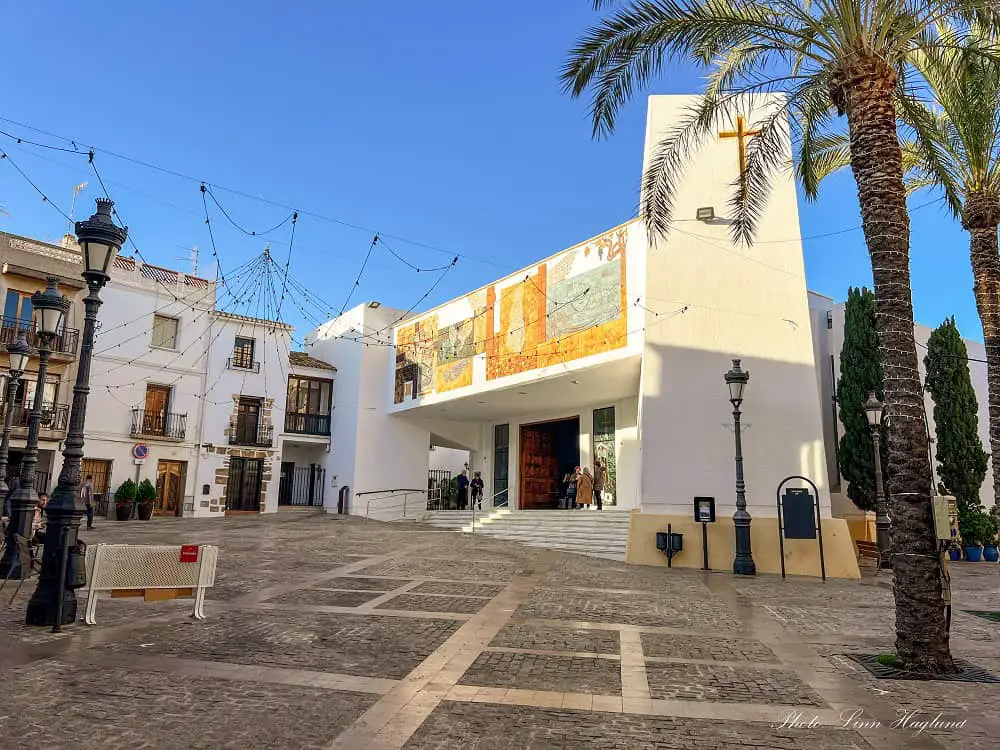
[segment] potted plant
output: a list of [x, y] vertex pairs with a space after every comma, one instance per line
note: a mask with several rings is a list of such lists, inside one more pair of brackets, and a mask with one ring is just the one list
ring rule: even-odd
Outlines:
[[998, 524], [996, 514], [992, 512], [986, 516], [986, 523], [985, 527], [987, 532], [984, 542], [983, 555], [984, 559], [988, 562], [997, 562], [1000, 557], [1000, 553], [997, 546], [998, 528]]
[[968, 508], [964, 513], [960, 512], [959, 524], [966, 560], [970, 562], [979, 562], [982, 558], [982, 545], [993, 538], [995, 533], [991, 518], [979, 504]]
[[155, 488], [149, 479], [143, 479], [141, 483], [138, 485], [136, 497], [138, 515], [141, 520], [149, 520], [153, 512], [154, 505], [154, 501], [156, 497], [156, 492]]
[[134, 481], [128, 479], [119, 486], [115, 493], [115, 507], [117, 520], [122, 521], [127, 521], [131, 516], [133, 505], [137, 495], [138, 488]]
[[953, 540], [948, 543], [948, 549], [949, 559], [952, 561], [959, 561], [961, 558], [961, 549], [956, 541]]

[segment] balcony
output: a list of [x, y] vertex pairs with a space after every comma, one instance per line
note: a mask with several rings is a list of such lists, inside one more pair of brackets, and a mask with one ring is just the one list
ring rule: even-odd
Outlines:
[[309, 413], [286, 413], [284, 431], [288, 433], [322, 436], [330, 436], [330, 430], [331, 418], [329, 414]]
[[227, 369], [247, 372], [260, 373], [260, 362], [249, 358], [241, 357], [232, 358], [227, 358]]
[[185, 439], [187, 414], [180, 414], [142, 409], [133, 409], [130, 436], [135, 437], [142, 437], [178, 441]]
[[269, 424], [263, 424], [256, 420], [242, 419], [232, 422], [229, 437], [229, 445], [235, 445], [253, 447], [273, 447], [273, 427]]
[[[37, 332], [37, 327], [35, 323], [28, 323], [15, 319], [4, 317], [0, 326], [0, 346], [15, 342], [19, 335], [23, 332], [29, 345], [36, 348], [40, 345], [40, 338]], [[79, 346], [79, 331], [75, 329], [65, 328], [52, 342], [52, 350], [54, 354], [75, 357]]]
[[[61, 431], [65, 432], [68, 426], [69, 406], [64, 404], [43, 403], [42, 408], [40, 427], [43, 430]], [[11, 424], [13, 428], [27, 428], [31, 412], [31, 407], [16, 403], [13, 407], [13, 411]], [[0, 409], [1, 415], [4, 409]]]

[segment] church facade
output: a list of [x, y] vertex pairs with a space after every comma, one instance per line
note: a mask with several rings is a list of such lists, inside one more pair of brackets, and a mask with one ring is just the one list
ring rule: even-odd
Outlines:
[[[776, 489], [784, 477], [803, 475], [816, 484], [828, 576], [857, 577], [858, 570], [846, 521], [832, 516], [820, 396], [793, 175], [778, 177], [753, 247], [736, 246], [730, 239], [727, 205], [753, 126], [780, 99], [760, 95], [752, 108], [693, 157], [675, 203], [675, 227], [667, 238], [649, 237], [640, 219], [618, 226], [428, 311], [413, 315], [374, 303], [361, 305], [306, 335], [308, 353], [339, 366], [329, 471], [353, 512], [382, 517], [398, 515], [400, 498], [412, 508], [426, 495], [430, 446], [469, 450], [471, 472], [481, 472], [488, 506], [505, 505], [518, 513], [560, 507], [560, 478], [575, 465], [590, 467], [599, 459], [608, 467], [605, 509], [631, 512], [627, 560], [640, 564], [667, 564], [655, 545], [657, 531], [683, 532], [687, 553], [674, 558], [674, 566], [701, 567], [701, 529], [693, 512], [694, 497], [715, 497], [716, 521], [706, 526], [711, 569], [731, 569], [734, 552], [735, 477], [733, 416], [724, 374], [737, 358], [751, 375], [743, 403], [743, 453], [754, 560], [760, 573], [780, 570]], [[677, 122], [694, 96], [654, 96], [649, 99], [645, 157]], [[818, 540], [788, 540], [784, 546], [785, 567], [790, 574], [819, 574]]]

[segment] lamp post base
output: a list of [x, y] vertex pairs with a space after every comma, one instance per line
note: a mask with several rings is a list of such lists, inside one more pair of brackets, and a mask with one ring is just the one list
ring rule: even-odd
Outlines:
[[[28, 604], [25, 621], [27, 625], [36, 626], [54, 627], [57, 622], [59, 608], [58, 593], [53, 586], [44, 590], [38, 588]], [[72, 624], [77, 620], [77, 598], [74, 590], [64, 589], [62, 593], [62, 601], [60, 626]]]
[[741, 524], [741, 519], [735, 519], [735, 530], [736, 554], [733, 565], [734, 574], [739, 575], [756, 576], [756, 569], [751, 550], [750, 529], [749, 517]]

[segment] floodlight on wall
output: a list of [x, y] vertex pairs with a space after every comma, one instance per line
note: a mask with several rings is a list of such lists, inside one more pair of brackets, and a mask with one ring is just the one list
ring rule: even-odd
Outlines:
[[710, 207], [699, 207], [696, 211], [696, 220], [707, 223], [715, 219], [714, 207], [708, 206]]

